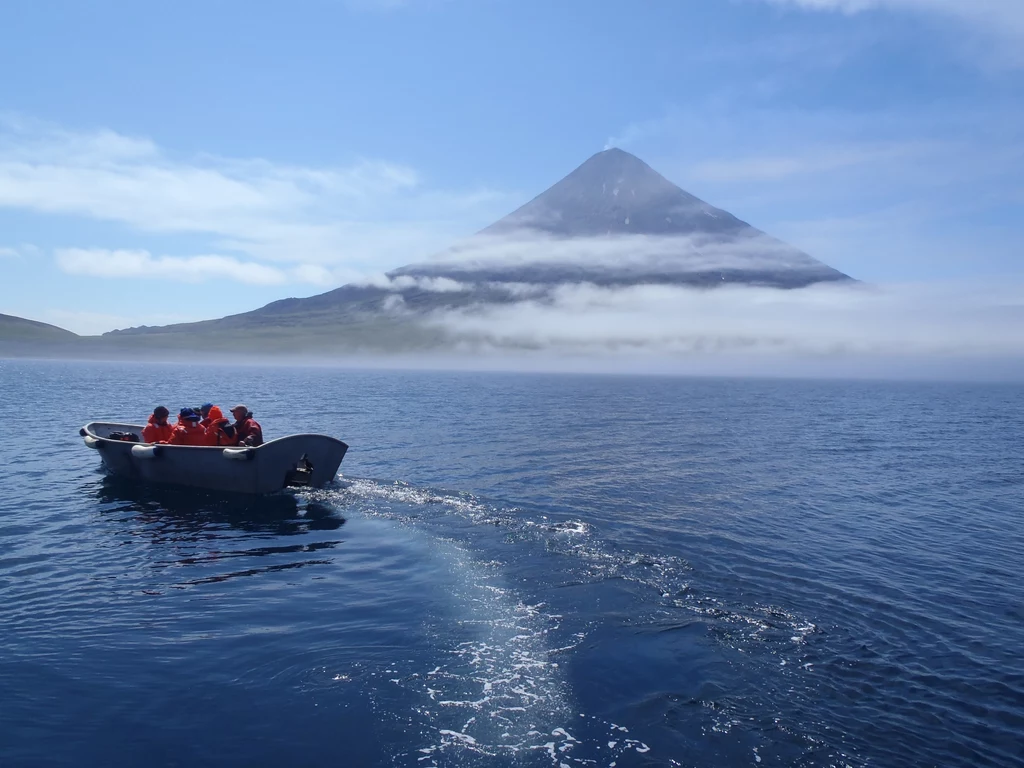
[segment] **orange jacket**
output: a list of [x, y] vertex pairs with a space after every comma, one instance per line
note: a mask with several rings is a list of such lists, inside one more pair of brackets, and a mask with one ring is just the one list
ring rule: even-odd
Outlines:
[[[205, 440], [204, 444], [208, 446], [232, 446], [237, 445], [237, 439], [232, 431], [230, 438], [223, 428], [230, 425], [230, 421], [226, 418], [222, 417], [211, 422], [205, 429]], [[213, 410], [217, 410], [216, 407], [210, 412], [212, 416]]]
[[225, 418], [221, 410], [218, 406], [214, 405], [210, 410], [205, 418], [200, 421], [200, 425], [205, 429], [207, 429], [214, 423]]
[[156, 422], [155, 417], [151, 415], [146, 426], [142, 432], [142, 440], [146, 443], [157, 443], [169, 441], [174, 429], [172, 425], [166, 422], [161, 425]]
[[169, 443], [175, 445], [201, 446], [206, 445], [206, 431], [196, 422], [186, 422], [184, 425], [180, 424], [174, 427]]

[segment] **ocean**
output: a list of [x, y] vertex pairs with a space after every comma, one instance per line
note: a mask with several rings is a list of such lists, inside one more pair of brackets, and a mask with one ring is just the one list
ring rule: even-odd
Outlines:
[[[307, 368], [11, 361], [0, 364], [0, 708], [0, 766], [1023, 766], [1024, 750], [1024, 386], [1000, 385], [409, 372]], [[77, 431], [90, 420], [143, 421], [157, 403], [175, 409], [205, 401], [249, 404], [268, 438], [308, 430], [337, 436], [351, 445], [334, 486], [255, 499], [140, 485], [107, 476]]]

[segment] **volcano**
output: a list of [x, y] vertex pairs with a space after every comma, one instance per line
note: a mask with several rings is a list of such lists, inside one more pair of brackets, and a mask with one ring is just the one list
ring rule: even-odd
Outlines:
[[[728, 284], [790, 289], [822, 282], [851, 280], [846, 275], [681, 189], [634, 155], [616, 148], [594, 155], [552, 187], [507, 216], [425, 262], [405, 266], [389, 273], [390, 287], [350, 284], [313, 297], [282, 299], [252, 311], [215, 320], [168, 326], [135, 328], [110, 332], [107, 336], [167, 334], [187, 335], [223, 332], [238, 340], [249, 332], [288, 338], [294, 333], [321, 339], [345, 334], [373, 347], [379, 335], [401, 339], [407, 332], [410, 314], [540, 298], [561, 285], [584, 283], [613, 287], [652, 284], [712, 288]], [[403, 319], [395, 320], [395, 307], [400, 307]]]
[[397, 269], [395, 275], [445, 277], [462, 282], [509, 282], [539, 284], [578, 282], [626, 285], [649, 283], [709, 286], [729, 282], [784, 288], [802, 287], [816, 282], [847, 280], [851, 278], [679, 188], [634, 155], [619, 149], [608, 149], [593, 156], [566, 177], [517, 210], [428, 262]]

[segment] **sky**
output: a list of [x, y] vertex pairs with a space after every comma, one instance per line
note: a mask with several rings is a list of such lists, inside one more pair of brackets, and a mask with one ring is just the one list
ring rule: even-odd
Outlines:
[[[312, 295], [426, 258], [517, 208], [600, 150], [614, 145], [636, 154], [682, 188], [888, 294], [884, 311], [870, 298], [861, 311], [879, 311], [915, 339], [929, 317], [969, 347], [966, 327], [1024, 355], [1024, 340], [1015, 328], [1024, 299], [1024, 2], [1014, 0], [321, 0], [142, 3], [113, 0], [2, 0], [0, 9], [0, 312], [48, 322], [82, 333], [209, 318], [250, 310], [284, 297]], [[831, 299], [845, 319], [830, 345], [851, 343], [848, 331], [866, 323], [840, 299]], [[476, 322], [511, 323], [522, 333], [534, 333], [539, 315], [504, 317], [500, 313]], [[806, 308], [830, 293], [795, 298], [790, 330]], [[586, 290], [565, 297], [572, 313], [586, 305]], [[723, 294], [721, 311], [741, 312], [731, 294]], [[889, 332], [873, 315], [874, 340]], [[985, 327], [962, 324], [961, 319], [990, 318]], [[638, 297], [616, 296], [628, 310]]]

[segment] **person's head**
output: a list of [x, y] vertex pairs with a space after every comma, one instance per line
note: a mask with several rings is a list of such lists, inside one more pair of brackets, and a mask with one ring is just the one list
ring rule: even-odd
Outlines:
[[195, 413], [194, 409], [187, 407], [180, 409], [179, 418], [182, 422], [196, 422], [200, 420], [200, 416]]
[[203, 418], [206, 418], [209, 414], [210, 410], [214, 407], [212, 403], [205, 403], [200, 407], [200, 412]]
[[241, 421], [243, 419], [247, 416], [249, 412], [247, 406], [243, 404], [238, 404], [231, 409], [231, 412], [237, 421]]
[[161, 405], [156, 407], [153, 412], [153, 416], [156, 422], [161, 423], [165, 423], [169, 415], [169, 411], [166, 407]]

